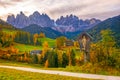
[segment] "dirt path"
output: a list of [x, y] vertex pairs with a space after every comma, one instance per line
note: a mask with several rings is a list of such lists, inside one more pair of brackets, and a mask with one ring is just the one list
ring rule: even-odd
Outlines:
[[37, 69], [31, 68], [18, 67], [12, 66], [1, 66], [0, 64], [0, 68], [9, 68], [19, 70], [31, 72], [45, 73], [48, 74], [53, 74], [67, 76], [71, 76], [75, 77], [86, 78], [97, 79], [110, 80], [120, 80], [120, 77], [114, 76], [108, 76], [100, 75], [90, 74], [78, 73], [68, 72], [60, 71], [46, 70]]

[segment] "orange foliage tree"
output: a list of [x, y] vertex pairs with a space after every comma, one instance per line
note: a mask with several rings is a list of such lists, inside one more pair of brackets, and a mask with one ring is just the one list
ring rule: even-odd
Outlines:
[[46, 60], [45, 64], [45, 68], [48, 68], [49, 64], [48, 60]]
[[114, 55], [116, 55], [115, 50], [115, 41], [113, 36], [111, 35], [113, 34], [111, 30], [107, 29], [108, 30], [102, 30], [101, 33], [101, 37], [102, 37], [101, 41], [97, 42], [98, 43], [91, 44], [91, 52], [90, 50], [91, 57], [91, 61], [93, 64], [97, 63], [101, 65], [102, 66], [115, 66], [117, 59], [116, 61], [117, 56]]
[[39, 35], [40, 38], [45, 38], [45, 35], [42, 31]]
[[67, 38], [63, 36], [56, 39], [56, 47], [60, 49], [63, 47], [67, 39]]
[[47, 41], [46, 40], [43, 44], [42, 54], [43, 58], [45, 54], [48, 50], [50, 50], [49, 46]]
[[34, 33], [33, 39], [34, 45], [36, 45], [38, 37], [38, 36], [37, 32], [35, 35]]

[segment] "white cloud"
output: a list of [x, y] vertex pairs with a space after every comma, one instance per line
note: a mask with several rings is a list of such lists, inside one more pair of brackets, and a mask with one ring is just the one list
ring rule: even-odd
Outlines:
[[[35, 11], [39, 11], [41, 13], [47, 13], [50, 17], [55, 19], [61, 16], [62, 15], [64, 16], [68, 14], [68, 15], [70, 14], [74, 14], [81, 17], [82, 18], [88, 18], [97, 17], [101, 19], [106, 19], [107, 18], [113, 16], [118, 15], [120, 10], [120, 1], [118, 0], [108, 0], [110, 1], [106, 0], [0, 0], [0, 16], [5, 20], [8, 14], [15, 14], [15, 15], [19, 13], [21, 11], [25, 12], [26, 15], [30, 15], [31, 14]], [[109, 14], [109, 13], [107, 12], [112, 12], [113, 14]], [[108, 14], [110, 15], [108, 16], [106, 16], [106, 14]], [[104, 14], [104, 18], [103, 17]]]

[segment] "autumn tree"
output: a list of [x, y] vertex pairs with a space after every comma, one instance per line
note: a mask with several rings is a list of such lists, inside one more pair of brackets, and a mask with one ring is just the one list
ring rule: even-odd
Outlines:
[[42, 52], [43, 57], [48, 50], [49, 52], [49, 46], [47, 41], [45, 41], [42, 46], [43, 46], [42, 51]]
[[28, 53], [24, 52], [24, 61], [27, 61], [27, 54]]
[[[106, 60], [105, 60], [108, 65], [113, 65], [114, 63], [112, 64], [112, 61], [113, 61], [113, 56], [112, 56], [114, 52], [115, 49], [115, 40], [113, 36], [113, 32], [110, 29], [104, 30], [101, 31], [102, 41], [101, 41], [101, 44], [103, 46], [103, 52], [105, 55], [106, 56]], [[110, 60], [111, 58], [112, 60]], [[106, 60], [107, 60], [107, 61]]]
[[49, 64], [48, 60], [46, 60], [45, 64], [45, 68], [48, 68]]
[[74, 41], [74, 47], [77, 47], [75, 48], [79, 47], [79, 45], [78, 41]]
[[40, 54], [38, 54], [38, 62], [39, 64], [43, 64], [44, 63], [43, 60], [43, 56]]
[[67, 39], [65, 39], [67, 38], [63, 36], [56, 39], [56, 44], [57, 48], [61, 49], [64, 45]]
[[38, 55], [37, 54], [33, 54], [32, 57], [33, 63], [37, 64], [38, 62]]
[[74, 66], [75, 64], [75, 51], [73, 49], [69, 48], [67, 51], [68, 58], [69, 62], [68, 65], [70, 66]]
[[48, 60], [48, 57], [50, 53], [50, 51], [49, 51], [42, 53], [41, 57], [42, 55], [41, 60], [42, 58], [41, 63], [42, 64], [43, 64], [47, 61], [45, 60]]
[[38, 38], [38, 34], [37, 33], [33, 35], [34, 46], [35, 45], [36, 45]]
[[98, 43], [93, 43], [91, 46], [91, 59], [92, 63], [98, 63], [102, 66], [109, 66], [107, 65], [111, 66], [115, 66], [116, 60], [117, 55], [115, 58], [116, 53], [115, 50], [115, 40], [113, 36], [113, 32], [111, 30], [107, 29], [108, 30], [102, 30], [101, 33], [102, 38], [101, 41], [97, 42]]
[[16, 48], [12, 45], [10, 46], [8, 51], [12, 54], [18, 54], [19, 53], [19, 49]]
[[40, 64], [45, 64], [46, 60], [48, 59], [49, 51], [49, 49], [50, 51], [49, 46], [47, 41], [45, 41], [42, 46], [43, 46], [42, 51], [42, 53], [39, 57], [40, 61], [39, 60]]
[[63, 51], [61, 50], [56, 50], [58, 57], [58, 66], [61, 67], [62, 67], [62, 63], [63, 59], [62, 57]]
[[107, 29], [108, 30], [102, 30], [101, 33], [102, 39], [101, 43], [103, 46], [105, 50], [105, 52], [108, 56], [113, 53], [114, 52], [112, 52], [115, 45], [115, 40], [113, 36], [112, 37], [113, 33], [111, 30]]
[[4, 32], [0, 31], [0, 43], [2, 47], [9, 47], [13, 42], [13, 38], [12, 40], [11, 34], [8, 34]]
[[45, 35], [42, 31], [39, 35], [40, 38], [45, 38]]
[[62, 57], [62, 67], [66, 67], [68, 65], [68, 61], [69, 61], [68, 57], [65, 52], [64, 54], [63, 52]]
[[3, 33], [4, 32], [0, 31], [0, 47], [2, 47], [2, 41]]

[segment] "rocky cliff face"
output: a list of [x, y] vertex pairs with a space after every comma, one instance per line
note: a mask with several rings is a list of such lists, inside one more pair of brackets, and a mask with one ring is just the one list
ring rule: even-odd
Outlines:
[[62, 33], [71, 32], [80, 31], [92, 28], [92, 27], [101, 22], [100, 20], [94, 18], [90, 19], [83, 20], [78, 18], [77, 16], [73, 15], [72, 14], [68, 16], [68, 15], [65, 17], [62, 16], [54, 22], [54, 20], [50, 19], [50, 17], [46, 14], [40, 14], [40, 13], [36, 11], [31, 15], [29, 17], [25, 16], [23, 12], [20, 12], [20, 14], [17, 14], [16, 18], [14, 15], [8, 16], [7, 21], [8, 23], [18, 28], [23, 28], [32, 24], [35, 24], [42, 27], [51, 27], [53, 29]]
[[78, 18], [77, 16], [71, 14], [69, 17], [68, 15], [65, 17], [61, 16], [60, 18], [56, 20], [56, 23], [57, 27], [52, 28], [56, 30], [57, 30], [63, 33], [66, 32], [72, 32], [76, 31], [89, 29], [102, 21], [99, 20], [94, 18], [90, 19], [83, 20]]
[[14, 15], [8, 16], [7, 21], [9, 23], [14, 26], [18, 28], [23, 28], [32, 24], [36, 24], [43, 27], [53, 27], [54, 25], [54, 21], [49, 18], [48, 15], [44, 14], [40, 14], [40, 13], [36, 11], [37, 12], [35, 12], [31, 15], [29, 17], [25, 16], [23, 12], [20, 12], [20, 14], [17, 14], [16, 18]]

